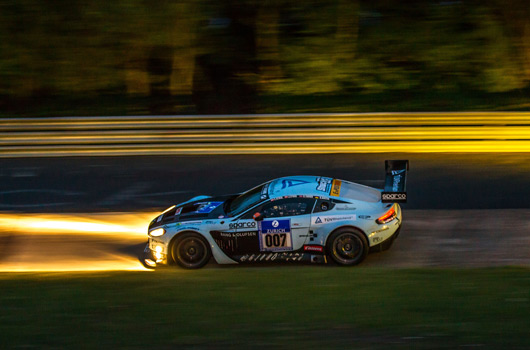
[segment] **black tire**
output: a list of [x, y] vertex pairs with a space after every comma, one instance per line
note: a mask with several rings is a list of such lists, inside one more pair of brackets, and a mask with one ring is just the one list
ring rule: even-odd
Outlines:
[[327, 241], [326, 248], [327, 253], [335, 263], [344, 266], [352, 266], [360, 263], [367, 257], [369, 250], [369, 245], [366, 236], [361, 232], [353, 228], [342, 228], [332, 233]]
[[180, 266], [187, 269], [197, 269], [206, 265], [210, 259], [211, 255], [209, 244], [203, 237], [198, 234], [190, 232], [191, 233], [183, 233], [177, 237], [171, 248], [171, 256], [174, 262], [175, 262]]

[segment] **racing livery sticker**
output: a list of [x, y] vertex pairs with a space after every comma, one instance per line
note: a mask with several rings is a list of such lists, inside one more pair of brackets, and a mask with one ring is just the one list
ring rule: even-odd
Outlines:
[[194, 221], [184, 221], [171, 224], [168, 225], [168, 227], [176, 227], [184, 225], [198, 225], [203, 223], [203, 221], [201, 220], [196, 220]]
[[317, 252], [323, 253], [324, 251], [324, 247], [320, 245], [304, 245], [303, 248], [304, 251], [308, 251]]
[[239, 261], [244, 263], [245, 262], [251, 262], [284, 261], [302, 261], [307, 255], [302, 252], [279, 252], [281, 253], [275, 252], [277, 253], [268, 253], [250, 254], [252, 255], [247, 254], [239, 257]]
[[220, 205], [224, 202], [205, 202], [203, 203], [198, 203], [199, 206], [197, 210], [195, 211], [198, 213], [210, 213]]
[[229, 229], [233, 229], [250, 228], [255, 228], [256, 226], [256, 222], [254, 221], [242, 221], [244, 222], [230, 223], [229, 225]]
[[310, 182], [302, 180], [296, 179], [284, 179], [286, 180], [282, 180], [282, 188], [280, 189], [286, 189], [284, 188], [292, 187], [309, 183]]
[[183, 207], [178, 207], [180, 208], [177, 208], [175, 212], [175, 216], [180, 214], [182, 210]]
[[291, 224], [290, 219], [279, 219], [275, 220], [266, 220], [259, 222], [258, 229], [260, 247], [260, 251], [285, 251], [292, 250]]
[[330, 194], [332, 196], [340, 196], [341, 187], [342, 183], [340, 180], [334, 179], [332, 183]]
[[316, 225], [317, 224], [324, 224], [339, 221], [355, 221], [356, 219], [356, 215], [350, 215], [344, 216], [338, 215], [336, 216], [318, 216], [312, 220], [312, 224]]
[[394, 176], [392, 184], [392, 191], [395, 192], [400, 192], [400, 188], [402, 177], [401, 173], [402, 174], [405, 173], [406, 169], [402, 169], [400, 170], [393, 170], [391, 171], [391, 175]]
[[182, 226], [180, 227], [176, 227], [176, 232], [178, 232], [186, 230], [195, 230], [199, 229], [197, 227], [187, 226]]
[[331, 178], [323, 177], [318, 177], [317, 180], [318, 185], [317, 186], [316, 190], [321, 191], [328, 193], [330, 190], [332, 180]]
[[351, 211], [358, 209], [355, 206], [347, 204], [338, 204], [333, 208], [336, 210], [353, 210]]
[[237, 260], [237, 256], [250, 253], [258, 253], [259, 251], [258, 235], [257, 231], [228, 232], [225, 231], [210, 231], [211, 236], [222, 251], [230, 257]]

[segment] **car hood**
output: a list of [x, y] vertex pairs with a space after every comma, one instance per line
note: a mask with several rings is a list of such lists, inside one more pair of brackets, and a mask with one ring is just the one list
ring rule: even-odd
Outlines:
[[216, 219], [227, 215], [224, 209], [224, 204], [229, 200], [231, 200], [238, 195], [226, 195], [217, 197], [205, 196], [198, 196], [169, 208], [154, 219], [152, 221], [149, 226], [149, 229], [165, 224], [172, 223], [195, 220]]

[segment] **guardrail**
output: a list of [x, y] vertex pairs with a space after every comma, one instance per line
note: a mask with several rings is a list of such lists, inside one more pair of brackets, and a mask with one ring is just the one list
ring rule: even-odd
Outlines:
[[25, 118], [0, 118], [0, 157], [85, 156], [200, 154], [298, 153], [435, 152], [530, 152], [530, 113], [508, 112], [461, 112], [455, 113], [372, 113], [252, 115], [160, 116], [82, 117]]

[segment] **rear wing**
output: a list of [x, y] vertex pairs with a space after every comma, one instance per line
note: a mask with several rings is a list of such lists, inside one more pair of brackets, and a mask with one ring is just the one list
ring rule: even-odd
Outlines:
[[386, 203], [393, 202], [407, 202], [406, 183], [407, 174], [409, 167], [408, 160], [385, 160], [385, 167], [386, 175], [385, 182], [385, 186], [381, 196], [382, 202]]

